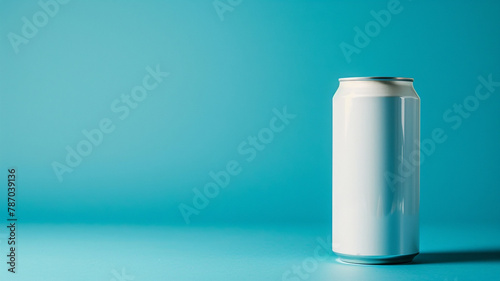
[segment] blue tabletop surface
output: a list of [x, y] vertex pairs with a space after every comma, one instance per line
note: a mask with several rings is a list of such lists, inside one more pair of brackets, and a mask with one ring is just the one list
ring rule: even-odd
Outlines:
[[[10, 274], [4, 268], [0, 272], [0, 280], [73, 280], [102, 280], [106, 281], [145, 280], [450, 280], [500, 280], [500, 225], [422, 225], [421, 230], [421, 252], [411, 264], [400, 265], [364, 266], [341, 263], [330, 250], [328, 257], [322, 247], [330, 239], [328, 227], [317, 225], [285, 226], [226, 226], [186, 227], [131, 225], [27, 224], [18, 228], [17, 274]], [[6, 250], [2, 242], [2, 253]], [[319, 256], [314, 254], [318, 247]], [[7, 235], [3, 231], [2, 240]]]

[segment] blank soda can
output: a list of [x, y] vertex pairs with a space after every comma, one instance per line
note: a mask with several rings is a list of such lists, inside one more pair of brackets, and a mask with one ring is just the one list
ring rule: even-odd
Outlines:
[[419, 252], [419, 171], [420, 153], [419, 149], [420, 131], [420, 99], [413, 87], [413, 78], [383, 77], [354, 77], [339, 79], [340, 85], [333, 98], [333, 125], [332, 210], [332, 250], [345, 262], [368, 264], [387, 264], [411, 262]]

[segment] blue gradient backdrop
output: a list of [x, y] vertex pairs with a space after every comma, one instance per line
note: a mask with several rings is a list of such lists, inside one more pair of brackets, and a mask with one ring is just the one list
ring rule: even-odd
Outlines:
[[[402, 12], [393, 15], [389, 24], [381, 29], [348, 63], [339, 45], [343, 42], [354, 44], [355, 27], [364, 28], [373, 18], [369, 11], [386, 9], [388, 1], [245, 1], [224, 13], [222, 22], [210, 1], [72, 1], [59, 7], [58, 13], [15, 53], [8, 36], [10, 32], [22, 34], [23, 17], [30, 19], [41, 9], [36, 1], [3, 1], [0, 5], [0, 169], [18, 168], [18, 199], [22, 202], [17, 213], [25, 222], [80, 222], [185, 224], [178, 208], [180, 203], [192, 204], [193, 188], [201, 188], [211, 180], [209, 172], [223, 170], [229, 160], [239, 161], [242, 171], [197, 215], [191, 216], [191, 224], [242, 223], [294, 223], [311, 222], [329, 225], [331, 217], [331, 98], [338, 85], [337, 78], [349, 76], [405, 76], [415, 78], [415, 87], [422, 100], [422, 139], [429, 138], [434, 128], [443, 128], [448, 139], [426, 158], [421, 168], [421, 222], [499, 221], [500, 115], [500, 87], [455, 129], [443, 119], [443, 113], [474, 93], [480, 75], [500, 82], [500, 1], [401, 1]], [[116, 127], [73, 172], [65, 174], [59, 183], [51, 165], [53, 161], [64, 162], [67, 144], [74, 148], [84, 137], [81, 131], [97, 128], [100, 119], [108, 117]], [[124, 121], [109, 109], [112, 102], [142, 82], [147, 65], [171, 73]], [[269, 125], [274, 109], [285, 108], [296, 116], [250, 163], [236, 150], [239, 144]]]

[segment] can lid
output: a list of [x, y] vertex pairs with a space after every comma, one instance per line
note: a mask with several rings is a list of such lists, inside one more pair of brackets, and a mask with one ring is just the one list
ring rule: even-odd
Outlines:
[[384, 81], [408, 81], [413, 82], [414, 80], [413, 78], [397, 77], [348, 77], [346, 78], [340, 78], [339, 81]]

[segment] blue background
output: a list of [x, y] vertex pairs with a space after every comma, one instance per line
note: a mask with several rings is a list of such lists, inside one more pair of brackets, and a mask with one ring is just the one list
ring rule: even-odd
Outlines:
[[[401, 11], [362, 48], [347, 61], [339, 45], [343, 42], [354, 45], [355, 27], [363, 28], [374, 18], [369, 12], [387, 9], [387, 1], [244, 1], [219, 17], [211, 1], [73, 1], [59, 6], [59, 10], [16, 54], [8, 38], [10, 31], [21, 35], [22, 17], [30, 19], [40, 8], [36, 1], [3, 1], [0, 6], [0, 170], [16, 167], [18, 171], [18, 215], [22, 222], [41, 226], [56, 223], [155, 225], [188, 227], [229, 225], [317, 225], [315, 236], [331, 235], [331, 99], [338, 85], [337, 78], [352, 76], [399, 76], [416, 78], [414, 85], [422, 101], [421, 138], [430, 138], [434, 129], [443, 128], [448, 139], [427, 156], [421, 167], [421, 221], [423, 225], [479, 223], [496, 226], [500, 220], [498, 175], [500, 154], [500, 87], [482, 102], [456, 130], [442, 115], [474, 93], [481, 75], [500, 82], [500, 3], [496, 1], [400, 1]], [[110, 118], [116, 126], [81, 164], [59, 182], [52, 168], [53, 161], [64, 162], [67, 145], [75, 147], [84, 137], [80, 131], [97, 128], [101, 118]], [[191, 223], [187, 226], [178, 208], [181, 203], [192, 205], [193, 188], [201, 188], [211, 180], [209, 172], [223, 170], [229, 160], [238, 160], [243, 170], [197, 215], [191, 216]], [[147, 65], [170, 73], [124, 121], [109, 109], [112, 102], [141, 83]], [[238, 145], [268, 126], [274, 115], [273, 108], [297, 115], [250, 163], [237, 151]], [[3, 203], [7, 194], [1, 192], [0, 198]]]

